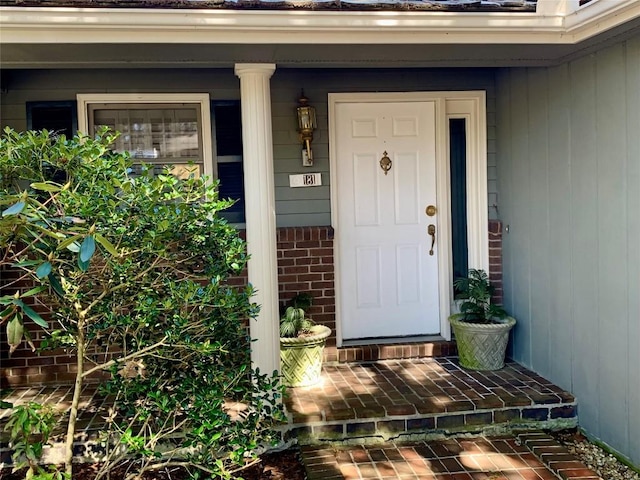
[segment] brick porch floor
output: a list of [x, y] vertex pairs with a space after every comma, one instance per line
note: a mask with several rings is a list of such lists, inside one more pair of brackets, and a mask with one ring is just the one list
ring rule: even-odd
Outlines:
[[509, 362], [503, 370], [492, 372], [475, 372], [461, 369], [456, 357], [440, 357], [324, 365], [321, 384], [313, 387], [291, 389], [285, 403], [290, 417], [289, 434], [298, 438], [300, 443], [307, 444], [339, 440], [358, 441], [368, 443], [398, 438], [427, 438], [464, 432], [475, 433], [499, 433], [513, 429], [547, 428], [556, 429], [577, 426], [577, 406], [573, 396], [540, 376], [513, 362]]

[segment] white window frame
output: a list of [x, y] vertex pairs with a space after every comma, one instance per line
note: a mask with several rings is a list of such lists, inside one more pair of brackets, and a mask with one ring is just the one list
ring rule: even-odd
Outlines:
[[213, 157], [210, 106], [210, 94], [179, 93], [165, 94], [154, 93], [148, 94], [122, 94], [117, 93], [113, 94], [77, 94], [78, 124], [79, 131], [89, 134], [89, 104], [129, 104], [133, 105], [156, 104], [196, 104], [200, 106], [200, 134], [202, 139], [203, 169], [204, 175], [211, 179], [216, 178]]

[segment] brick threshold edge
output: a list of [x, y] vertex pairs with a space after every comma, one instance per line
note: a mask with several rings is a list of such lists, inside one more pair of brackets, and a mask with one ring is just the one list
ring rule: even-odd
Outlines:
[[551, 436], [543, 432], [529, 432], [520, 434], [515, 438], [530, 451], [559, 478], [565, 480], [603, 480], [594, 471], [586, 467], [576, 456], [572, 454], [562, 445]]

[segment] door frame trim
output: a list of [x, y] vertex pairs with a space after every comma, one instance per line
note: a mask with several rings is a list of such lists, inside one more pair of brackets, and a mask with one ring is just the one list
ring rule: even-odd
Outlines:
[[[489, 266], [488, 241], [487, 135], [486, 120], [486, 93], [482, 91], [437, 92], [339, 93], [328, 93], [330, 185], [337, 187], [336, 105], [342, 103], [434, 102], [436, 109], [436, 139], [442, 147], [436, 153], [436, 194], [438, 207], [437, 225], [441, 244], [447, 247], [438, 249], [439, 281], [440, 335], [447, 340], [451, 340], [451, 329], [447, 319], [453, 309], [452, 268], [450, 213], [450, 185], [448, 119], [453, 118], [465, 118], [467, 122], [467, 209], [468, 261], [469, 268], [481, 268], [487, 271]], [[343, 341], [341, 323], [341, 294], [340, 276], [341, 254], [338, 242], [334, 242], [336, 317], [336, 346], [341, 347]], [[337, 227], [340, 213], [338, 209], [337, 188], [331, 188], [331, 223], [338, 237], [340, 233]]]

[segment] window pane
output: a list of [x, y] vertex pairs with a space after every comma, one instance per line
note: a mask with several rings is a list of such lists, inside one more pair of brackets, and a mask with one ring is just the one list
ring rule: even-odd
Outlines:
[[[95, 134], [103, 125], [121, 133], [115, 144], [116, 150], [129, 152], [132, 158], [149, 163], [165, 165], [172, 165], [192, 163], [202, 165], [203, 159], [199, 123], [199, 108], [195, 106], [181, 106], [176, 108], [169, 105], [158, 105], [141, 107], [115, 106], [94, 106], [93, 111], [93, 130]], [[175, 168], [178, 176], [188, 175], [186, 167]], [[202, 174], [202, 166], [196, 168], [197, 174]]]
[[452, 236], [452, 254], [454, 279], [467, 276], [468, 270], [467, 214], [466, 171], [466, 121], [462, 119], [451, 119], [449, 124], [450, 132], [450, 156], [451, 190]]
[[244, 185], [243, 174], [241, 109], [239, 101], [213, 101], [211, 106], [213, 126], [215, 137], [215, 150], [217, 165], [217, 174], [219, 181], [219, 196], [223, 199], [233, 199], [237, 202], [230, 208], [220, 213], [231, 223], [245, 223]]
[[77, 129], [76, 108], [76, 103], [70, 100], [65, 102], [27, 102], [27, 128], [30, 130], [46, 130], [60, 134], [64, 134], [67, 138], [71, 137], [75, 134]]
[[214, 105], [215, 125], [215, 130], [217, 153], [218, 156], [242, 155], [242, 137], [240, 102], [232, 104]]
[[234, 162], [232, 163], [222, 163], [218, 164], [218, 171], [220, 180], [219, 189], [219, 197], [222, 199], [232, 199], [237, 200], [233, 206], [222, 212], [223, 216], [229, 221], [235, 223], [243, 223], [245, 220], [244, 184], [243, 186], [243, 171], [241, 162]]

